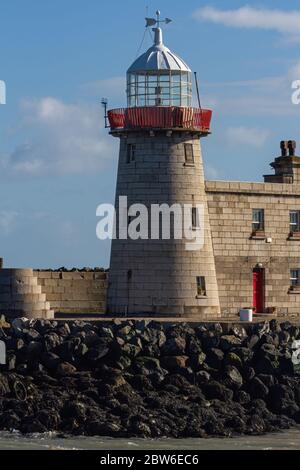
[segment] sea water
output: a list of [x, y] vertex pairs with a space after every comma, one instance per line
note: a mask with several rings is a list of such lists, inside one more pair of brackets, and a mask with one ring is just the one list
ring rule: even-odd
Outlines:
[[97, 437], [71, 437], [61, 438], [52, 433], [48, 433], [39, 435], [32, 435], [25, 437], [17, 433], [12, 433], [0, 432], [0, 450], [100, 450], [180, 450], [288, 450], [300, 450], [300, 426], [290, 430], [274, 434], [270, 434], [262, 436], [248, 436], [228, 438], [217, 438], [199, 439], [195, 438], [183, 439], [160, 439], [156, 440], [144, 439], [120, 439]]

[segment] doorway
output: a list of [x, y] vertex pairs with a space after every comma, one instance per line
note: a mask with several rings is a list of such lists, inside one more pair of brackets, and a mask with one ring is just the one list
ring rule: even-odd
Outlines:
[[255, 313], [264, 313], [265, 305], [265, 270], [262, 268], [255, 268], [253, 271], [253, 308], [255, 309]]

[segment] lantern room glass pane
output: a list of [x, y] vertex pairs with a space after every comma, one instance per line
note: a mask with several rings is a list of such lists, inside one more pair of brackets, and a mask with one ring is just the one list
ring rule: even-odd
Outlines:
[[143, 74], [141, 73], [134, 73], [128, 74], [127, 81], [127, 90], [128, 106], [131, 107], [154, 106], [179, 106], [190, 107], [192, 99], [192, 76], [190, 72], [165, 71], [161, 71], [157, 73], [149, 72]]

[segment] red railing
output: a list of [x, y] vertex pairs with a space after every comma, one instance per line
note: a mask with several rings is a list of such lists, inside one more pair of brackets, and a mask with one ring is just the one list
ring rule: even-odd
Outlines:
[[212, 115], [212, 111], [205, 109], [182, 107], [136, 107], [134, 108], [121, 108], [108, 111], [108, 117], [111, 129], [110, 130], [144, 128], [166, 128], [170, 129], [174, 128], [193, 129], [205, 132], [209, 132]]

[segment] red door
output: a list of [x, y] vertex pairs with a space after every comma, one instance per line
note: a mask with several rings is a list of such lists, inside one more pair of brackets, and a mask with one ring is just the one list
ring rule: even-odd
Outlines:
[[263, 313], [264, 311], [264, 270], [262, 269], [258, 269], [253, 271], [253, 306], [255, 309], [255, 313]]

